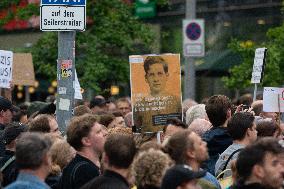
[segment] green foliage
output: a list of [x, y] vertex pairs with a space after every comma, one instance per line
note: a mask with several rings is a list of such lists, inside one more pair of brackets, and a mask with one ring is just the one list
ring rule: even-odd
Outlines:
[[223, 77], [223, 81], [224, 81], [226, 86], [231, 89], [236, 89], [234, 88], [242, 89], [248, 87], [250, 84], [250, 80], [252, 69], [254, 53], [255, 48], [254, 44], [250, 41], [245, 42], [241, 42], [233, 38], [228, 46], [234, 52], [240, 55], [243, 61], [241, 65], [235, 66], [229, 70], [230, 76], [228, 77]]
[[18, 9], [17, 12], [17, 16], [22, 19], [26, 20], [30, 18], [31, 16], [36, 15], [40, 15], [40, 13], [39, 8], [37, 4], [28, 4], [26, 7]]
[[255, 49], [261, 47], [266, 47], [268, 50], [265, 67], [263, 81], [260, 85], [263, 86], [268, 86], [275, 87], [283, 85], [284, 75], [283, 76], [284, 66], [284, 25], [271, 29], [267, 33], [267, 40], [261, 45], [256, 45], [250, 41], [245, 42], [241, 42], [235, 39], [233, 39], [229, 45], [229, 48], [235, 52], [241, 55], [243, 61], [240, 65], [236, 66], [229, 70], [231, 76], [227, 77], [224, 77], [223, 80], [228, 88], [235, 89], [235, 88], [239, 89], [243, 89], [247, 87], [251, 86], [250, 79], [251, 81], [251, 76]]
[[[93, 89], [97, 92], [104, 92], [103, 90], [110, 87], [111, 84], [125, 83], [129, 83], [129, 69], [128, 56], [132, 54], [146, 53], [150, 53], [150, 49], [153, 38], [153, 34], [148, 26], [139, 22], [132, 14], [132, 7], [124, 3], [120, 0], [89, 0], [87, 7], [87, 16], [91, 19], [93, 23], [87, 26], [87, 31], [76, 33], [76, 68], [80, 82], [83, 88], [89, 88]], [[51, 80], [56, 78], [57, 43], [57, 32], [45, 32], [44, 35], [33, 48], [32, 52], [34, 60], [36, 72]]]

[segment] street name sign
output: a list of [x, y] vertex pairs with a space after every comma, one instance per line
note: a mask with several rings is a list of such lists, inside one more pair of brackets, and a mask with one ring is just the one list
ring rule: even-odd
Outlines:
[[71, 31], [75, 30], [84, 31], [86, 27], [86, 1], [84, 0], [42, 0], [41, 2], [40, 13], [40, 30], [45, 31]]

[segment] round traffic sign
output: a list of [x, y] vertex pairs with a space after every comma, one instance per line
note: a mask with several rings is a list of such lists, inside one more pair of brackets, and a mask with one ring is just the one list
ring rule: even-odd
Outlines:
[[200, 38], [201, 34], [201, 28], [199, 24], [194, 22], [190, 23], [189, 23], [186, 28], [186, 36], [191, 40], [196, 40]]

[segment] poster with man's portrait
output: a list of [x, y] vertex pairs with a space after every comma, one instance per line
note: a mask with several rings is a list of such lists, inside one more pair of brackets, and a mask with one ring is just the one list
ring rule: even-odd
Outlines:
[[168, 118], [177, 118], [182, 119], [181, 94], [181, 85], [180, 62], [180, 54], [165, 54], [163, 55], [134, 55], [129, 57], [131, 74], [130, 78], [131, 82], [131, 96], [133, 116], [133, 121], [138, 131], [143, 133], [148, 132], [153, 132], [162, 131], [164, 126], [166, 123]]

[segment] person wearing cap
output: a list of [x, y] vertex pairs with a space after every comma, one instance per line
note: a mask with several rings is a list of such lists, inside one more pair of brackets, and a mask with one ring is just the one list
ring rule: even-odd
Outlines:
[[4, 131], [2, 140], [5, 145], [6, 148], [4, 156], [0, 161], [0, 163], [1, 171], [3, 175], [3, 179], [2, 186], [5, 186], [9, 184], [15, 180], [18, 174], [18, 170], [16, 166], [15, 160], [15, 156], [16, 140], [20, 135], [22, 133], [27, 131], [27, 127], [24, 125], [18, 122], [15, 122], [8, 124]]
[[[175, 164], [185, 164], [191, 167], [194, 171], [198, 171], [203, 170], [199, 167], [201, 167], [202, 163], [208, 159], [208, 151], [206, 142], [203, 141], [200, 136], [193, 132], [189, 130], [185, 130], [183, 131], [179, 131], [172, 135], [164, 147], [165, 152], [169, 154], [171, 158], [175, 161]], [[211, 174], [208, 172], [206, 172], [206, 175], [202, 178], [198, 180], [198, 184], [204, 189], [214, 188], [217, 189], [221, 189], [221, 187], [219, 183], [215, 177]]]
[[[6, 125], [12, 122], [13, 114], [13, 112], [17, 112], [18, 110], [18, 109], [15, 105], [14, 107], [11, 101], [1, 96], [0, 97], [0, 136], [4, 135], [3, 134], [4, 129]], [[5, 145], [1, 140], [0, 145], [0, 157], [3, 157], [5, 150]]]
[[11, 101], [1, 96], [0, 97], [0, 130], [4, 130], [5, 125], [9, 124], [10, 123], [11, 123], [13, 115], [13, 112], [15, 112], [19, 110], [18, 108], [11, 103]]
[[94, 112], [92, 113], [99, 114], [100, 114], [106, 111], [107, 111], [107, 102], [104, 98], [98, 97], [93, 98], [90, 102], [90, 109]]
[[193, 171], [193, 170], [190, 166], [183, 164], [178, 164], [180, 165], [176, 165], [166, 171], [166, 173], [163, 178], [162, 181], [161, 189], [199, 189], [201, 188], [197, 185], [197, 181], [198, 179], [203, 177], [206, 173], [206, 171]]

